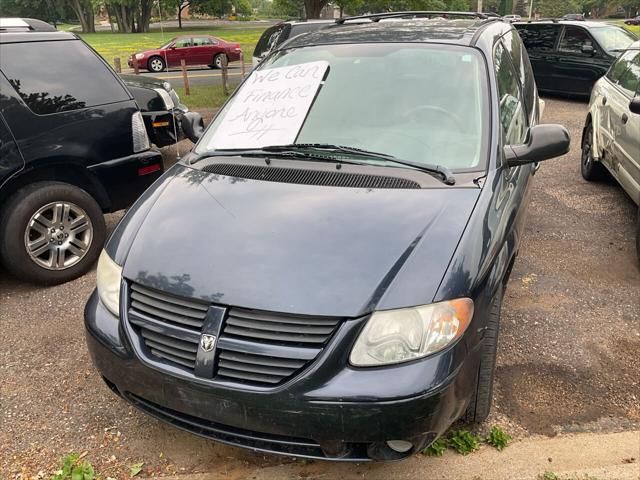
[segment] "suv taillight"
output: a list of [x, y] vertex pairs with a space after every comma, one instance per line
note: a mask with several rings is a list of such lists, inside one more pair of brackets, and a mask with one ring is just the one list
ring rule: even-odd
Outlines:
[[149, 140], [142, 115], [140, 111], [136, 111], [132, 116], [132, 124], [133, 146], [133, 151], [137, 153], [143, 151], [150, 149], [150, 144]]

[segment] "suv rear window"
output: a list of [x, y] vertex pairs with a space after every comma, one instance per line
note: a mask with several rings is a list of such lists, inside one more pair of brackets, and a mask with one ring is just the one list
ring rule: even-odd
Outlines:
[[536, 50], [553, 50], [557, 39], [558, 34], [560, 29], [558, 25], [548, 24], [527, 24], [525, 25], [517, 25], [516, 27], [522, 39], [526, 49], [530, 52]]
[[70, 41], [32, 42], [0, 45], [1, 71], [22, 99], [34, 113], [42, 115], [75, 110], [129, 100], [129, 94], [99, 57], [81, 41], [77, 40]]

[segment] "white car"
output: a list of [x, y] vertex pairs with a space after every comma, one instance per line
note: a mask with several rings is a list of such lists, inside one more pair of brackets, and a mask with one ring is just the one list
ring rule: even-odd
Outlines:
[[522, 19], [523, 18], [519, 15], [511, 14], [509, 15], [502, 16], [503, 20], [513, 23], [516, 22], [520, 22]]
[[[581, 171], [584, 178], [590, 181], [600, 179], [607, 170], [622, 187], [636, 205], [640, 205], [640, 41], [636, 41], [625, 51], [611, 67], [606, 75], [597, 81], [591, 93], [590, 106], [583, 133]], [[636, 247], [640, 259], [640, 210], [639, 208], [637, 230]]]

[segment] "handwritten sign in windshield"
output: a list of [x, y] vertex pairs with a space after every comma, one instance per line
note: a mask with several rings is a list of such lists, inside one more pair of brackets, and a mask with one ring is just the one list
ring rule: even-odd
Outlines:
[[290, 66], [254, 71], [234, 97], [209, 143], [208, 148], [215, 149], [258, 148], [265, 146], [289, 144], [294, 143], [326, 73], [329, 65], [327, 61], [317, 61]]

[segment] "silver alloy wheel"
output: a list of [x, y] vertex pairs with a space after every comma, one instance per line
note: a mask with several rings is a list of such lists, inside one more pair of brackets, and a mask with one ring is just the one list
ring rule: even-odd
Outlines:
[[31, 259], [39, 266], [49, 270], [64, 270], [76, 264], [83, 259], [89, 250], [93, 239], [93, 225], [87, 213], [81, 207], [69, 202], [52, 202], [38, 209], [28, 222], [24, 237], [24, 246]]
[[164, 66], [162, 60], [158, 58], [153, 58], [150, 62], [151, 69], [155, 72], [161, 72], [164, 68]]
[[219, 69], [223, 68], [222, 67], [222, 54], [218, 54], [215, 58], [215, 67]]

